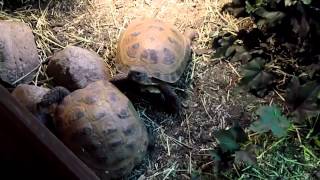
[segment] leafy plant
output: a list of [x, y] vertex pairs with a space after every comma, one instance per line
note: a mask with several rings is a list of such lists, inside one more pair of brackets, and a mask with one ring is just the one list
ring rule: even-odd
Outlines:
[[[216, 49], [215, 57], [223, 57], [232, 62], [236, 61], [240, 61], [244, 64], [240, 85], [259, 97], [264, 97], [271, 90], [275, 90], [286, 93], [287, 104], [292, 105], [293, 110], [298, 119], [302, 119], [308, 117], [305, 113], [314, 114], [318, 113], [319, 107], [319, 102], [315, 96], [319, 94], [317, 88], [320, 77], [320, 50], [318, 47], [316, 39], [320, 39], [320, 2], [308, 0], [273, 0], [269, 1], [265, 0], [234, 0], [231, 4], [227, 4], [225, 10], [232, 13], [232, 9], [244, 8], [247, 12], [242, 16], [250, 16], [257, 23], [258, 27], [250, 30], [240, 30], [235, 36], [230, 33], [220, 35], [212, 46]], [[306, 83], [306, 89], [302, 92], [295, 90], [295, 86], [290, 85], [290, 77], [294, 77], [293, 76]], [[289, 98], [298, 94], [293, 92], [297, 92], [312, 95], [307, 102], [311, 102], [311, 98], [313, 98], [311, 107], [306, 107], [307, 105], [302, 98]], [[303, 104], [303, 106], [298, 106], [295, 104]], [[316, 87], [308, 87], [312, 85]], [[307, 96], [301, 94], [299, 96]]]
[[289, 121], [286, 117], [282, 115], [280, 110], [277, 106], [273, 105], [274, 106], [263, 106], [258, 109], [257, 112], [260, 118], [259, 120], [252, 123], [249, 129], [253, 131], [261, 134], [267, 132], [271, 130], [274, 136], [279, 137], [277, 138], [284, 137], [287, 133], [287, 131], [290, 125]]
[[287, 102], [291, 108], [292, 113], [294, 114], [296, 118], [296, 122], [303, 122], [304, 119], [309, 118], [310, 118], [319, 114], [320, 114], [320, 105], [319, 101], [320, 99], [319, 95], [320, 91], [320, 83], [316, 81], [310, 81], [302, 85], [301, 86], [300, 81], [297, 77], [293, 77], [288, 87], [287, 92]]
[[252, 92], [258, 96], [263, 97], [266, 93], [268, 89], [273, 82], [274, 76], [266, 71], [265, 70], [265, 65], [266, 61], [263, 59], [259, 57], [257, 57], [244, 66], [243, 76], [240, 82], [240, 85], [245, 86]]
[[[213, 47], [216, 51], [213, 57], [221, 57], [230, 62], [240, 61], [243, 65], [242, 70], [242, 76], [239, 84], [247, 90], [257, 96], [263, 98], [271, 91], [275, 91], [278, 96], [285, 101], [285, 112], [281, 112], [279, 106], [262, 106], [256, 112], [259, 118], [251, 124], [249, 129], [260, 134], [255, 142], [247, 142], [255, 145], [259, 142], [266, 149], [256, 160], [255, 155], [243, 147], [243, 143], [238, 143], [228, 130], [221, 131], [216, 137], [219, 143], [218, 151], [212, 152], [212, 158], [218, 162], [245, 162], [250, 165], [262, 159], [265, 152], [273, 148], [283, 151], [270, 151], [273, 155], [266, 155], [269, 162], [274, 155], [275, 160], [269, 163], [274, 167], [286, 164], [291, 171], [285, 172], [281, 171], [279, 174], [298, 177], [299, 173], [294, 171], [309, 172], [315, 171], [319, 173], [319, 169], [314, 169], [309, 171], [307, 167], [315, 168], [319, 162], [318, 158], [320, 147], [319, 132], [320, 126], [320, 51], [318, 39], [320, 39], [320, 1], [310, 0], [234, 0], [222, 8], [237, 17], [251, 17], [257, 28], [239, 30], [236, 34], [227, 33], [219, 35], [213, 42]], [[262, 178], [264, 167], [270, 166], [262, 161], [263, 167], [244, 168], [253, 170], [253, 174], [246, 176], [244, 170], [240, 178]], [[286, 159], [284, 151], [288, 144], [292, 145], [292, 152], [303, 152], [303, 154], [290, 154], [290, 159]], [[281, 139], [276, 142], [269, 138], [269, 131], [274, 136]], [[271, 176], [265, 174], [265, 179], [282, 177], [277, 175]], [[270, 173], [276, 173], [276, 168], [271, 168]], [[299, 161], [297, 168], [290, 168]], [[293, 160], [296, 156], [303, 159]], [[297, 133], [295, 137], [293, 131]], [[315, 163], [310, 164], [305, 162]]]
[[242, 127], [240, 127], [238, 123], [236, 123], [229, 129], [224, 129], [218, 130], [213, 132], [214, 136], [217, 140], [219, 145], [213, 150], [210, 152], [212, 160], [213, 160], [214, 164], [213, 170], [215, 175], [218, 179], [221, 172], [219, 172], [223, 169], [227, 169], [230, 165], [230, 163], [234, 162], [235, 158], [233, 156], [237, 151], [241, 150], [241, 143], [245, 143], [248, 139], [247, 135]]
[[243, 129], [237, 124], [236, 123], [233, 127], [227, 130], [221, 129], [223, 130], [216, 131], [215, 130], [214, 135], [218, 142], [223, 153], [227, 152], [231, 152], [232, 153], [239, 149], [240, 148], [240, 144], [238, 144], [247, 140], [247, 136]]

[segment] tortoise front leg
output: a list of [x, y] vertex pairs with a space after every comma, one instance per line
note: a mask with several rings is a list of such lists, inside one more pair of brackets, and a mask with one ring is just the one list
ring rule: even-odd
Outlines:
[[160, 83], [159, 86], [159, 88], [162, 94], [164, 95], [166, 108], [171, 112], [180, 114], [181, 108], [181, 102], [178, 96], [175, 92], [172, 87], [166, 84], [162, 83]]

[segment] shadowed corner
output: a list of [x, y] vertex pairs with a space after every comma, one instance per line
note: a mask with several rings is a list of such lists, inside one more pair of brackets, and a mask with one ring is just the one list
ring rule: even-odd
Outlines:
[[0, 77], [0, 85], [1, 85], [5, 88], [11, 93], [15, 88], [15, 86], [5, 81], [3, 81]]

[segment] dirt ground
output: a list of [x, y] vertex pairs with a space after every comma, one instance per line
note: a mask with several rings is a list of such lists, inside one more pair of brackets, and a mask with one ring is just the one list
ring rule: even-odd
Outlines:
[[[22, 8], [13, 13], [0, 12], [0, 19], [18, 19], [28, 23], [32, 26], [41, 58], [44, 61], [56, 51], [61, 49], [68, 45], [74, 45], [90, 49], [98, 53], [103, 59], [114, 75], [116, 71], [115, 51], [118, 37], [132, 19], [142, 17], [155, 17], [176, 25], [182, 33], [188, 27], [195, 29], [199, 33], [199, 37], [193, 43], [194, 54], [189, 68], [186, 72], [185, 79], [188, 86], [184, 89], [177, 89], [178, 93], [183, 95], [183, 114], [179, 117], [173, 117], [154, 108], [148, 109], [144, 105], [149, 104], [133, 101], [141, 116], [152, 131], [155, 137], [154, 146], [142, 165], [136, 168], [127, 179], [190, 179], [192, 172], [200, 169], [208, 172], [213, 164], [208, 152], [215, 146], [216, 142], [212, 134], [213, 130], [229, 127], [235, 121], [240, 121], [242, 125], [246, 125], [250, 120], [250, 113], [258, 101], [257, 99], [237, 88], [236, 84], [239, 79], [239, 65], [228, 63], [212, 57], [211, 43], [213, 37], [217, 36], [219, 32], [224, 31], [233, 32], [249, 24], [247, 19], [237, 20], [226, 14], [220, 13], [221, 7], [230, 0], [113, 0], [78, 0], [74, 1], [52, 1], [44, 10]], [[40, 68], [34, 81], [36, 85], [49, 86], [50, 78], [45, 75], [45, 65]]]

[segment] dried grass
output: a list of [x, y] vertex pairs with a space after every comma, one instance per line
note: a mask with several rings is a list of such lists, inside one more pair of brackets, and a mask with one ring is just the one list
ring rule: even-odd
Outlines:
[[[86, 48], [96, 52], [104, 59], [106, 65], [113, 74], [117, 73], [115, 56], [117, 41], [120, 34], [133, 19], [143, 17], [154, 17], [175, 25], [182, 32], [189, 28], [194, 28], [199, 34], [199, 38], [194, 42], [193, 49], [198, 50], [206, 50], [211, 49], [212, 39], [222, 31], [234, 32], [244, 27], [250, 26], [250, 19], [237, 20], [229, 15], [220, 13], [221, 7], [231, 0], [130, 0], [89, 0], [59, 1], [55, 0], [50, 2], [47, 7], [41, 10], [37, 8], [31, 9], [20, 9], [11, 14], [0, 10], [0, 19], [24, 21], [32, 27], [36, 38], [36, 42], [42, 62], [46, 61], [55, 52], [69, 45], [74, 45]], [[193, 171], [204, 165], [209, 166], [212, 162], [206, 158], [209, 150], [214, 146], [214, 142], [201, 143], [202, 134], [211, 134], [212, 130], [227, 126], [225, 120], [231, 117], [229, 110], [233, 105], [238, 104], [230, 98], [230, 88], [239, 75], [234, 65], [223, 64], [218, 59], [212, 59], [210, 53], [201, 53], [193, 56], [193, 64], [189, 76], [195, 83], [190, 91], [191, 97], [188, 103], [189, 109], [185, 111], [185, 116], [181, 122], [176, 121], [170, 117], [164, 118], [159, 124], [159, 120], [150, 118], [142, 109], [140, 113], [148, 126], [152, 126], [156, 136], [156, 154], [145, 162], [143, 168], [137, 169], [132, 173], [131, 179], [160, 179], [189, 178]], [[44, 64], [37, 71], [37, 75], [34, 81], [35, 84], [49, 86], [50, 78], [45, 74], [46, 65]]]

